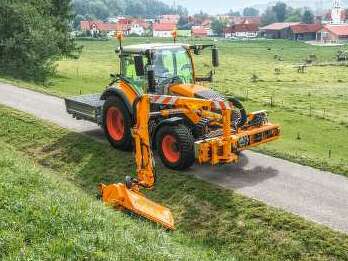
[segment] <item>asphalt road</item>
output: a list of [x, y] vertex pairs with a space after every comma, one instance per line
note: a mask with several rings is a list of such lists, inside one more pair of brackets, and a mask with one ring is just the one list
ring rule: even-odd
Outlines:
[[[201, 179], [226, 188], [235, 190], [244, 195], [262, 201], [271, 206], [280, 208], [313, 221], [343, 232], [348, 233], [348, 178], [322, 171], [258, 153], [247, 151], [242, 156], [239, 164], [227, 165], [215, 167], [195, 165], [189, 172]], [[103, 138], [103, 132], [94, 124], [83, 121], [77, 121], [65, 112], [65, 106], [62, 99], [9, 85], [0, 83], [0, 103], [34, 115], [41, 119], [47, 120], [74, 131], [88, 134], [98, 138]]]

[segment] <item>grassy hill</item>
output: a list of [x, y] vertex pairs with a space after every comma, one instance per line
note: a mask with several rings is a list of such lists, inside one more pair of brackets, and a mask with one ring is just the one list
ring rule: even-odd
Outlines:
[[138, 260], [287, 260], [341, 260], [348, 259], [348, 236], [271, 207], [228, 190], [222, 189], [183, 173], [158, 168], [158, 184], [155, 190], [147, 192], [148, 197], [167, 206], [172, 209], [176, 221], [177, 231], [167, 232], [157, 225], [132, 215], [110, 209], [95, 199], [96, 185], [100, 182], [113, 182], [122, 180], [125, 175], [134, 172], [134, 166], [132, 154], [115, 150], [106, 144], [80, 134], [72, 133], [19, 112], [0, 106], [0, 258], [5, 260], [24, 259], [28, 260], [49, 259]]

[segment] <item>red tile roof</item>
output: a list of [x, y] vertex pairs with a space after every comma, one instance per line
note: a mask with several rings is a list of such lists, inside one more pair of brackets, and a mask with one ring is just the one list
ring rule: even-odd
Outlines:
[[153, 31], [172, 31], [176, 29], [176, 24], [170, 23], [156, 23], [154, 24], [153, 25]]
[[193, 27], [192, 30], [192, 35], [195, 36], [207, 36], [208, 34], [208, 30], [206, 28], [202, 27]]
[[81, 30], [87, 31], [90, 30], [95, 26], [97, 30], [104, 31], [124, 31], [128, 30], [128, 25], [124, 24], [114, 23], [107, 23], [100, 21], [81, 21], [80, 24]]
[[281, 30], [291, 27], [289, 26], [300, 24], [300, 22], [293, 22], [289, 23], [275, 23], [265, 26], [259, 29], [264, 30]]
[[332, 33], [338, 36], [343, 36], [347, 37], [348, 35], [348, 26], [347, 24], [343, 24], [341, 25], [325, 25], [323, 28], [323, 29]]
[[236, 24], [229, 27], [224, 30], [225, 33], [229, 33], [244, 32], [257, 32], [259, 29], [257, 25], [257, 24], [253, 23], [255, 24]]
[[290, 28], [291, 29], [293, 33], [315, 33], [319, 31], [322, 27], [322, 25], [318, 24], [299, 24], [295, 25], [291, 25]]

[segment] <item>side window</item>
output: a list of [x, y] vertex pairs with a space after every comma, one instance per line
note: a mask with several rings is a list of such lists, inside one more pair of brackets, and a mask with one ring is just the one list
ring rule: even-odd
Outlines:
[[[137, 76], [136, 73], [134, 57], [133, 55], [128, 55], [123, 57], [122, 56], [121, 72], [122, 76], [132, 83], [132, 85], [136, 87], [139, 91], [145, 90], [146, 88], [147, 82], [145, 78], [145, 76]], [[144, 59], [144, 64], [146, 64], [148, 60]]]
[[191, 61], [186, 51], [178, 51], [176, 54], [177, 74], [184, 82], [185, 83], [192, 83], [193, 81], [193, 71]]
[[122, 65], [122, 75], [125, 77], [130, 80], [135, 80], [136, 76], [136, 73], [134, 61], [134, 57], [132, 56], [126, 56], [123, 58]]

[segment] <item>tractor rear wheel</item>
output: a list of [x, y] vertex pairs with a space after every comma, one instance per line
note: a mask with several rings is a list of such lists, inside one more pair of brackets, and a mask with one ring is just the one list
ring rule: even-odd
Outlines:
[[192, 166], [195, 160], [194, 155], [194, 139], [191, 130], [184, 125], [180, 124], [175, 126], [170, 126], [166, 125], [160, 128], [157, 133], [156, 138], [156, 146], [160, 157], [165, 166], [171, 169], [178, 170], [183, 170], [188, 168]]
[[122, 100], [118, 97], [108, 97], [104, 104], [104, 111], [103, 113], [104, 117], [103, 126], [105, 134], [108, 140], [112, 146], [118, 149], [123, 150], [129, 150], [132, 148], [131, 121], [131, 117], [129, 112]]

